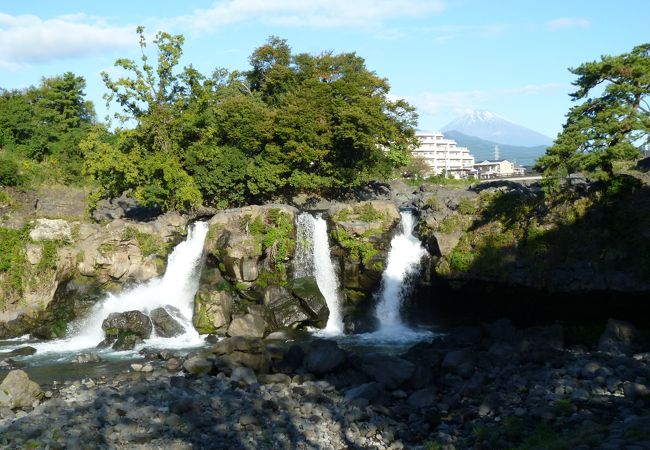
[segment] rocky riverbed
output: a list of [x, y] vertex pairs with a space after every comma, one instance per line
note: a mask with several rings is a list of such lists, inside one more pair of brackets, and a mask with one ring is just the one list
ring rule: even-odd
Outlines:
[[[32, 399], [13, 407], [0, 407], [0, 445], [4, 448], [108, 448], [321, 449], [374, 448], [475, 449], [499, 448], [650, 449], [650, 354], [632, 325], [612, 319], [595, 347], [566, 346], [561, 325], [517, 330], [510, 321], [502, 320], [480, 326], [457, 328], [438, 340], [417, 344], [398, 356], [378, 353], [353, 353], [340, 348], [334, 341], [318, 340], [302, 345], [241, 337], [225, 338], [207, 349], [181, 356], [165, 351], [143, 351], [148, 360], [115, 377], [68, 382], [59, 387], [43, 386], [48, 392], [30, 389]], [[26, 389], [28, 381], [12, 371], [13, 383], [0, 385], [0, 404], [21, 386]]]

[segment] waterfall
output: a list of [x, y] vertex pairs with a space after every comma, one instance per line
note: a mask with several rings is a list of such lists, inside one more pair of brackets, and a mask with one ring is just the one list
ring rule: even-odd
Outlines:
[[318, 286], [326, 301], [329, 311], [329, 317], [326, 327], [320, 333], [331, 336], [343, 334], [343, 325], [340, 307], [338, 279], [331, 259], [326, 221], [320, 215], [315, 217], [308, 213], [301, 213], [298, 218], [297, 235], [297, 245], [296, 258], [294, 262], [296, 277], [309, 276], [314, 276]]
[[376, 311], [376, 315], [380, 323], [379, 334], [392, 338], [399, 339], [401, 335], [414, 334], [401, 320], [400, 312], [402, 301], [411, 291], [410, 280], [418, 269], [422, 258], [426, 253], [417, 237], [412, 234], [415, 224], [415, 219], [411, 211], [402, 211], [401, 216], [401, 232], [393, 237], [391, 241], [391, 248], [388, 255], [386, 267], [382, 275], [381, 288], [379, 294], [379, 300]]
[[152, 336], [146, 344], [155, 346], [159, 344], [172, 348], [198, 344], [202, 341], [192, 324], [193, 306], [194, 296], [198, 288], [198, 282], [202, 260], [204, 242], [208, 229], [206, 222], [198, 222], [189, 228], [186, 240], [177, 245], [168, 258], [167, 270], [162, 278], [156, 278], [118, 294], [109, 294], [93, 307], [88, 317], [72, 325], [67, 338], [46, 343], [36, 344], [39, 353], [73, 351], [95, 347], [104, 337], [101, 327], [103, 321], [110, 313], [137, 310], [147, 313], [156, 308], [172, 306], [166, 310], [185, 328], [185, 334], [173, 338], [165, 339]]

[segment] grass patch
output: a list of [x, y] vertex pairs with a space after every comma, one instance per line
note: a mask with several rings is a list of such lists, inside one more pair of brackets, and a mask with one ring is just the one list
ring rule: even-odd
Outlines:
[[135, 240], [137, 243], [142, 255], [146, 257], [152, 255], [164, 256], [168, 253], [169, 247], [168, 243], [158, 236], [141, 232], [133, 227], [127, 226], [122, 235], [122, 240]]
[[352, 207], [345, 207], [338, 211], [333, 217], [334, 221], [339, 222], [357, 221], [368, 222], [376, 222], [386, 220], [386, 215], [378, 210], [370, 203], [363, 203], [365, 204], [356, 205]]
[[360, 261], [364, 266], [369, 267], [373, 258], [380, 252], [368, 238], [381, 232], [380, 230], [375, 229], [371, 229], [359, 236], [351, 234], [345, 229], [339, 226], [337, 226], [332, 232], [333, 237], [348, 254], [352, 260], [358, 262]]

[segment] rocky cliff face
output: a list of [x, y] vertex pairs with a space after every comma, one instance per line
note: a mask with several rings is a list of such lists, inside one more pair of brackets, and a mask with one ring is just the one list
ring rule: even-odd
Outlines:
[[3, 258], [8, 264], [0, 273], [0, 337], [10, 337], [28, 333], [45, 338], [62, 337], [69, 321], [84, 314], [106, 291], [119, 290], [125, 285], [145, 281], [161, 274], [165, 268], [167, 252], [182, 238], [188, 220], [179, 215], [171, 214], [162, 216], [153, 222], [141, 223], [116, 220], [105, 225], [58, 219], [44, 219], [22, 220], [23, 224], [17, 229], [3, 226], [20, 224], [21, 220], [12, 216], [10, 223], [3, 223], [0, 228], [4, 238]]
[[203, 269], [200, 286], [195, 301], [194, 326], [202, 333], [213, 333], [232, 336], [264, 336], [271, 332], [281, 329], [311, 326], [321, 328], [327, 323], [328, 312], [325, 301], [313, 278], [292, 279], [293, 261], [296, 244], [296, 217], [299, 210], [286, 205], [267, 205], [239, 208], [220, 212], [210, 219], [208, 236], [205, 243], [206, 263]]
[[636, 294], [650, 291], [650, 261], [647, 256], [650, 246], [647, 234], [650, 218], [647, 213], [650, 200], [648, 189], [635, 183], [616, 192], [600, 192], [597, 186], [584, 184], [577, 187], [567, 187], [565, 192], [551, 199], [545, 199], [538, 186], [525, 186], [510, 182], [501, 181], [477, 186], [463, 193], [457, 201], [441, 201], [441, 195], [431, 196], [421, 201], [422, 213], [419, 231], [421, 237], [435, 257], [433, 271], [439, 279], [462, 281], [479, 281], [525, 287], [547, 292], [584, 293], [602, 291]]
[[346, 332], [359, 332], [374, 328], [374, 310], [375, 302], [372, 294], [378, 290], [395, 228], [400, 220], [399, 209], [390, 201], [373, 200], [351, 204], [335, 204], [328, 210], [327, 214], [332, 242], [332, 255], [338, 268], [340, 282], [343, 292], [343, 315]]
[[[194, 324], [200, 332], [230, 335], [264, 335], [277, 330], [289, 328], [325, 327], [329, 312], [313, 277], [294, 278], [296, 236], [295, 223], [298, 210], [285, 205], [267, 205], [228, 210], [217, 214], [209, 221], [210, 231], [205, 245], [207, 258], [195, 304]], [[373, 305], [371, 293], [378, 288], [394, 228], [399, 221], [399, 212], [394, 204], [384, 201], [370, 201], [351, 204], [333, 204], [327, 212], [333, 256], [344, 294], [344, 314], [349, 330], [359, 329], [355, 320], [366, 313]]]

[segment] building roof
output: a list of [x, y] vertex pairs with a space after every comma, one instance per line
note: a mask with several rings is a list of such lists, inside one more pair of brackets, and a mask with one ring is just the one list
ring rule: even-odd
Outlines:
[[510, 162], [507, 160], [502, 159], [504, 160], [485, 160], [479, 163], [474, 164], [477, 165], [490, 165], [499, 163], [504, 162]]

